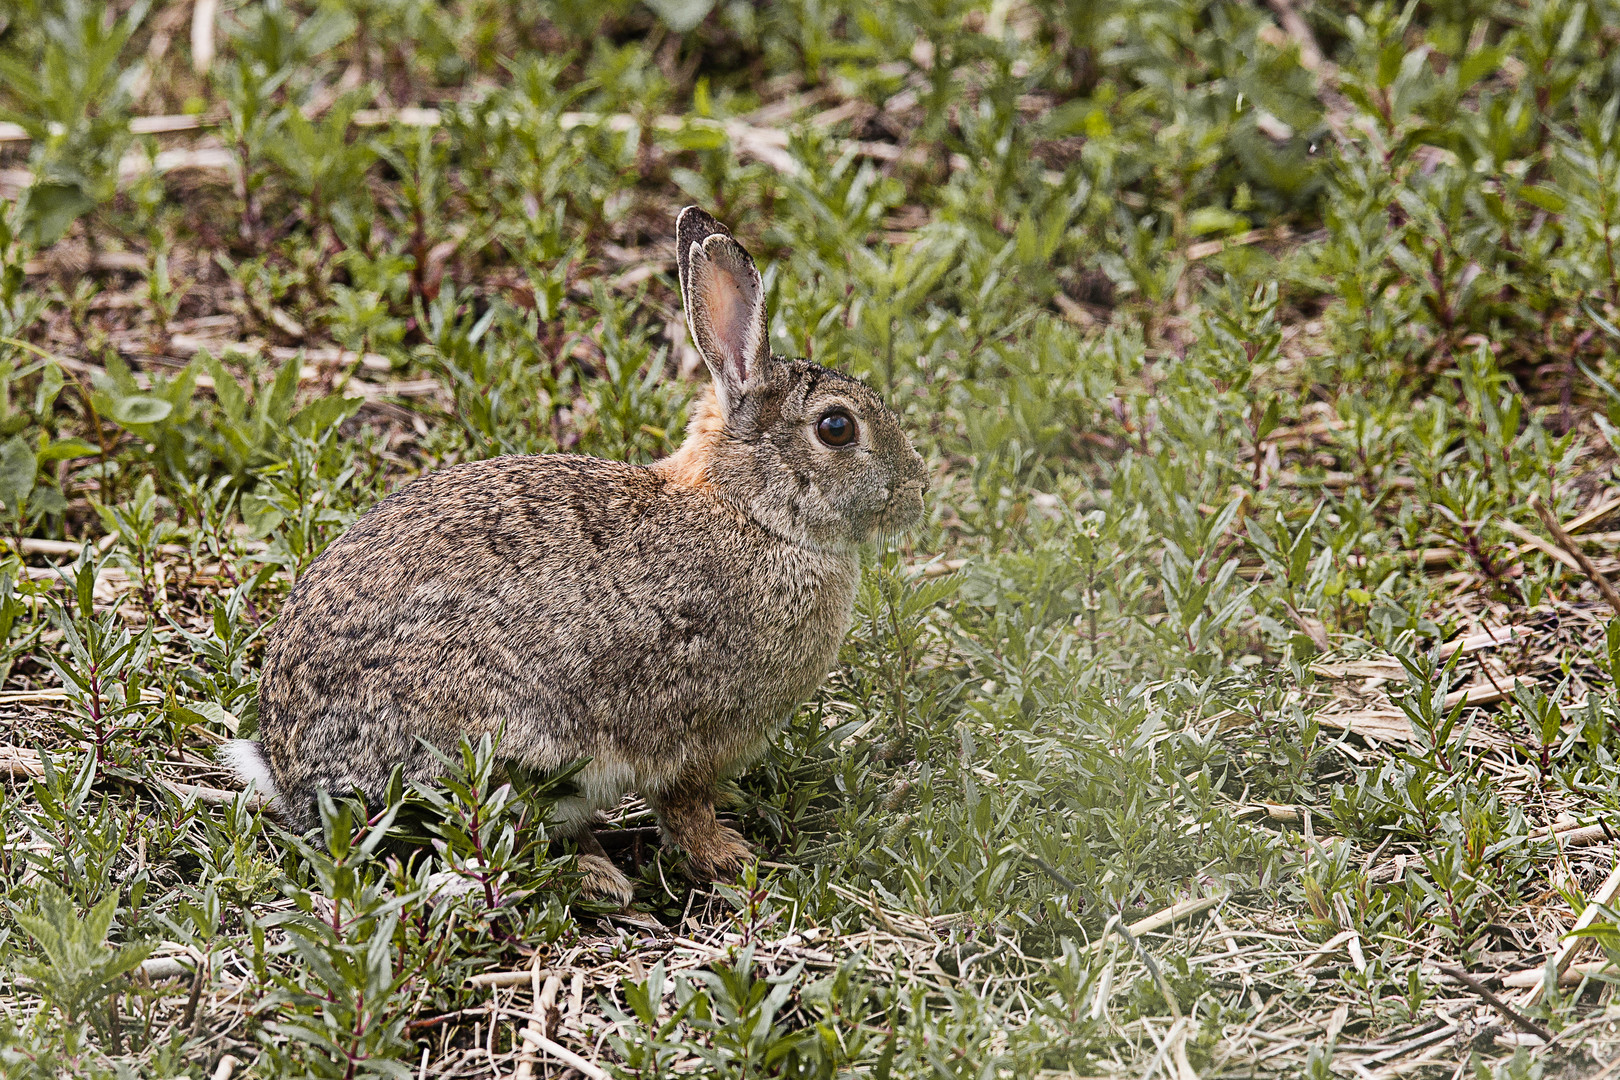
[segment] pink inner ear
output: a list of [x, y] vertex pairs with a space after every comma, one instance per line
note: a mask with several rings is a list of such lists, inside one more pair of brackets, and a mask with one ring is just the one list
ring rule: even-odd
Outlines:
[[743, 286], [732, 273], [718, 265], [711, 264], [711, 276], [705, 300], [717, 345], [734, 365], [739, 381], [746, 381], [749, 375], [747, 368], [753, 310], [747, 300]]

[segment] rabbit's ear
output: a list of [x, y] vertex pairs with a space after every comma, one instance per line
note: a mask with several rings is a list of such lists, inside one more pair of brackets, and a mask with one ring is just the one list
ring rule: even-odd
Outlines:
[[729, 414], [757, 379], [768, 356], [763, 284], [751, 257], [720, 223], [697, 207], [687, 207], [677, 221], [677, 262], [689, 328], [695, 343], [710, 369], [723, 413]]

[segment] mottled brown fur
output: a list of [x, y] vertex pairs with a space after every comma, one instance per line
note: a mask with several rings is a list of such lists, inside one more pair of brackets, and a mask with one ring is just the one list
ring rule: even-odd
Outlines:
[[[748, 854], [743, 839], [714, 820], [713, 785], [718, 778], [749, 763], [831, 667], [850, 621], [860, 541], [912, 525], [921, 511], [922, 464], [893, 415], [865, 385], [815, 364], [768, 355], [758, 277], [745, 251], [705, 214], [688, 210], [680, 222], [681, 275], [694, 332], [715, 377], [715, 390], [694, 405], [687, 442], [669, 459], [647, 467], [576, 456], [508, 457], [457, 465], [419, 479], [375, 507], [326, 550], [300, 581], [271, 636], [261, 687], [261, 743], [284, 814], [308, 826], [316, 791], [378, 793], [397, 764], [409, 780], [433, 780], [439, 764], [421, 743], [444, 749], [504, 726], [503, 755], [532, 770], [549, 771], [586, 757], [579, 799], [562, 807], [593, 889], [627, 900], [629, 885], [588, 835], [597, 810], [631, 790], [644, 794], [700, 874], [733, 874]], [[815, 424], [828, 408], [845, 408], [860, 422], [861, 444], [833, 450], [816, 439]]]

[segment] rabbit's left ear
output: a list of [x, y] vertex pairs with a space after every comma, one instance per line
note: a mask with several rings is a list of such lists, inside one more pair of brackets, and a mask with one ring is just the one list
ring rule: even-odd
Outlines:
[[683, 209], [677, 221], [677, 263], [688, 324], [693, 340], [710, 370], [723, 413], [729, 416], [757, 380], [768, 353], [763, 283], [751, 257], [720, 223], [697, 207]]

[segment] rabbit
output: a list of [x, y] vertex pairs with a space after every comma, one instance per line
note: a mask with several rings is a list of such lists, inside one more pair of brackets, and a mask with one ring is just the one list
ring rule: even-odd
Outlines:
[[562, 834], [576, 841], [585, 891], [628, 906], [633, 889], [590, 830], [602, 810], [635, 791], [655, 810], [664, 839], [684, 850], [694, 877], [734, 876], [751, 856], [745, 839], [715, 818], [716, 781], [752, 764], [832, 667], [851, 623], [862, 542], [912, 529], [922, 515], [926, 468], [894, 412], [865, 383], [807, 360], [778, 357], [769, 350], [763, 282], [750, 255], [719, 221], [689, 206], [676, 222], [678, 276], [690, 333], [713, 378], [690, 409], [687, 437], [672, 455], [646, 466], [573, 455], [509, 456], [455, 465], [417, 479], [367, 512], [325, 550], [296, 585], [267, 644], [260, 693], [260, 741], [233, 740], [221, 756], [293, 826], [312, 826], [316, 791], [378, 794], [398, 765], [408, 781], [430, 782], [441, 772], [433, 752], [505, 728], [498, 752], [513, 765], [542, 773], [589, 759], [557, 811]]

